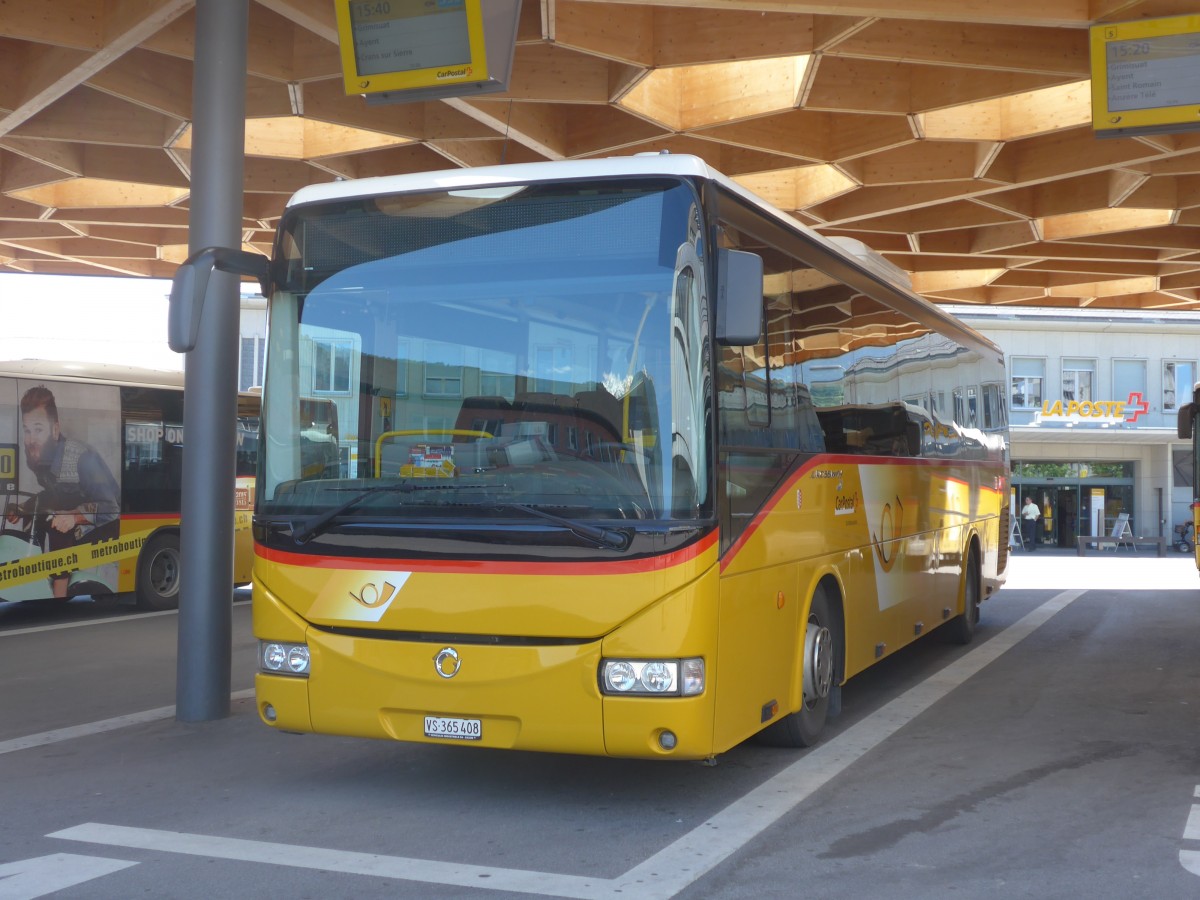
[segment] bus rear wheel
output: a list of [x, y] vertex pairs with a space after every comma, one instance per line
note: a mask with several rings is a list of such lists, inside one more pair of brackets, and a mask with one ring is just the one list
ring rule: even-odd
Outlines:
[[178, 608], [180, 584], [180, 551], [178, 534], [165, 532], [153, 536], [143, 547], [139, 556], [136, 583], [136, 600], [139, 608], [154, 610], [164, 610]]
[[841, 655], [843, 646], [839, 622], [834, 613], [834, 605], [825, 588], [820, 587], [814, 595], [805, 629], [803, 651], [803, 701], [800, 709], [773, 723], [759, 734], [759, 742], [770, 746], [800, 748], [810, 747], [817, 743], [828, 716], [835, 713], [840, 687], [836, 682], [842, 667]]
[[977, 547], [972, 546], [968, 555], [968, 564], [964, 574], [963, 597], [963, 612], [945, 624], [944, 634], [947, 641], [961, 645], [969, 644], [973, 640], [980, 616], [979, 606], [981, 591], [981, 569]]

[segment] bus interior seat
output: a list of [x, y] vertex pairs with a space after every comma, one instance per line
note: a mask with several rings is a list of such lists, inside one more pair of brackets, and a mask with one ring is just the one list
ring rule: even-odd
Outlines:
[[[474, 396], [465, 398], [457, 416], [455, 428], [459, 430], [488, 432], [493, 438], [478, 438], [460, 435], [455, 437], [456, 445], [474, 445], [486, 458], [478, 460], [478, 465], [526, 462], [560, 455], [601, 459], [603, 447], [621, 444], [622, 405], [620, 401], [600, 385], [569, 395], [537, 391], [517, 393], [512, 401], [500, 396]], [[464, 446], [456, 446], [456, 455], [469, 455], [470, 451]], [[518, 442], [533, 441], [537, 446], [517, 446]]]

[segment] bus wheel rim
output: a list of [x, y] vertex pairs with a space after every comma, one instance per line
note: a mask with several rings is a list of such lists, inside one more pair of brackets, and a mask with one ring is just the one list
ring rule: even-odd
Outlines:
[[829, 629], [815, 621], [810, 621], [807, 627], [805, 645], [804, 695], [806, 704], [814, 703], [828, 696], [831, 690], [833, 670], [832, 635]]
[[170, 551], [164, 551], [157, 554], [153, 559], [150, 570], [150, 581], [153, 588], [159, 596], [172, 596], [179, 588], [179, 568], [177, 555]]

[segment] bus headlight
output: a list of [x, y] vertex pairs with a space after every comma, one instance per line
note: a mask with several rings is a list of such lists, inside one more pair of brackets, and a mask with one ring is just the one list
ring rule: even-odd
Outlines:
[[688, 658], [684, 659], [651, 659], [647, 660], [615, 659], [602, 661], [600, 673], [600, 684], [602, 693], [612, 695], [694, 696], [703, 693], [705, 686], [705, 667], [703, 658]]
[[307, 676], [310, 668], [310, 655], [308, 645], [277, 642], [260, 642], [260, 666], [263, 671], [273, 674]]

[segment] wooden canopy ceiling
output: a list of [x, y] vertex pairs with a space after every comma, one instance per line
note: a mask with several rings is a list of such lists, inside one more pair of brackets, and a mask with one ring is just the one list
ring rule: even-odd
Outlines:
[[[1174, 0], [852, 0], [524, 0], [510, 93], [465, 100], [374, 107], [343, 93], [331, 0], [251, 0], [245, 183], [245, 241], [265, 252], [287, 196], [302, 185], [326, 180], [510, 162], [595, 157], [662, 149], [696, 155], [824, 233], [856, 236], [913, 274], [914, 288], [937, 302], [1135, 309], [1200, 309], [1200, 133], [1097, 140], [1090, 125], [1088, 25], [1196, 12], [1192, 5]], [[0, 0], [0, 272], [169, 276], [186, 253], [194, 8], [192, 0]]]

